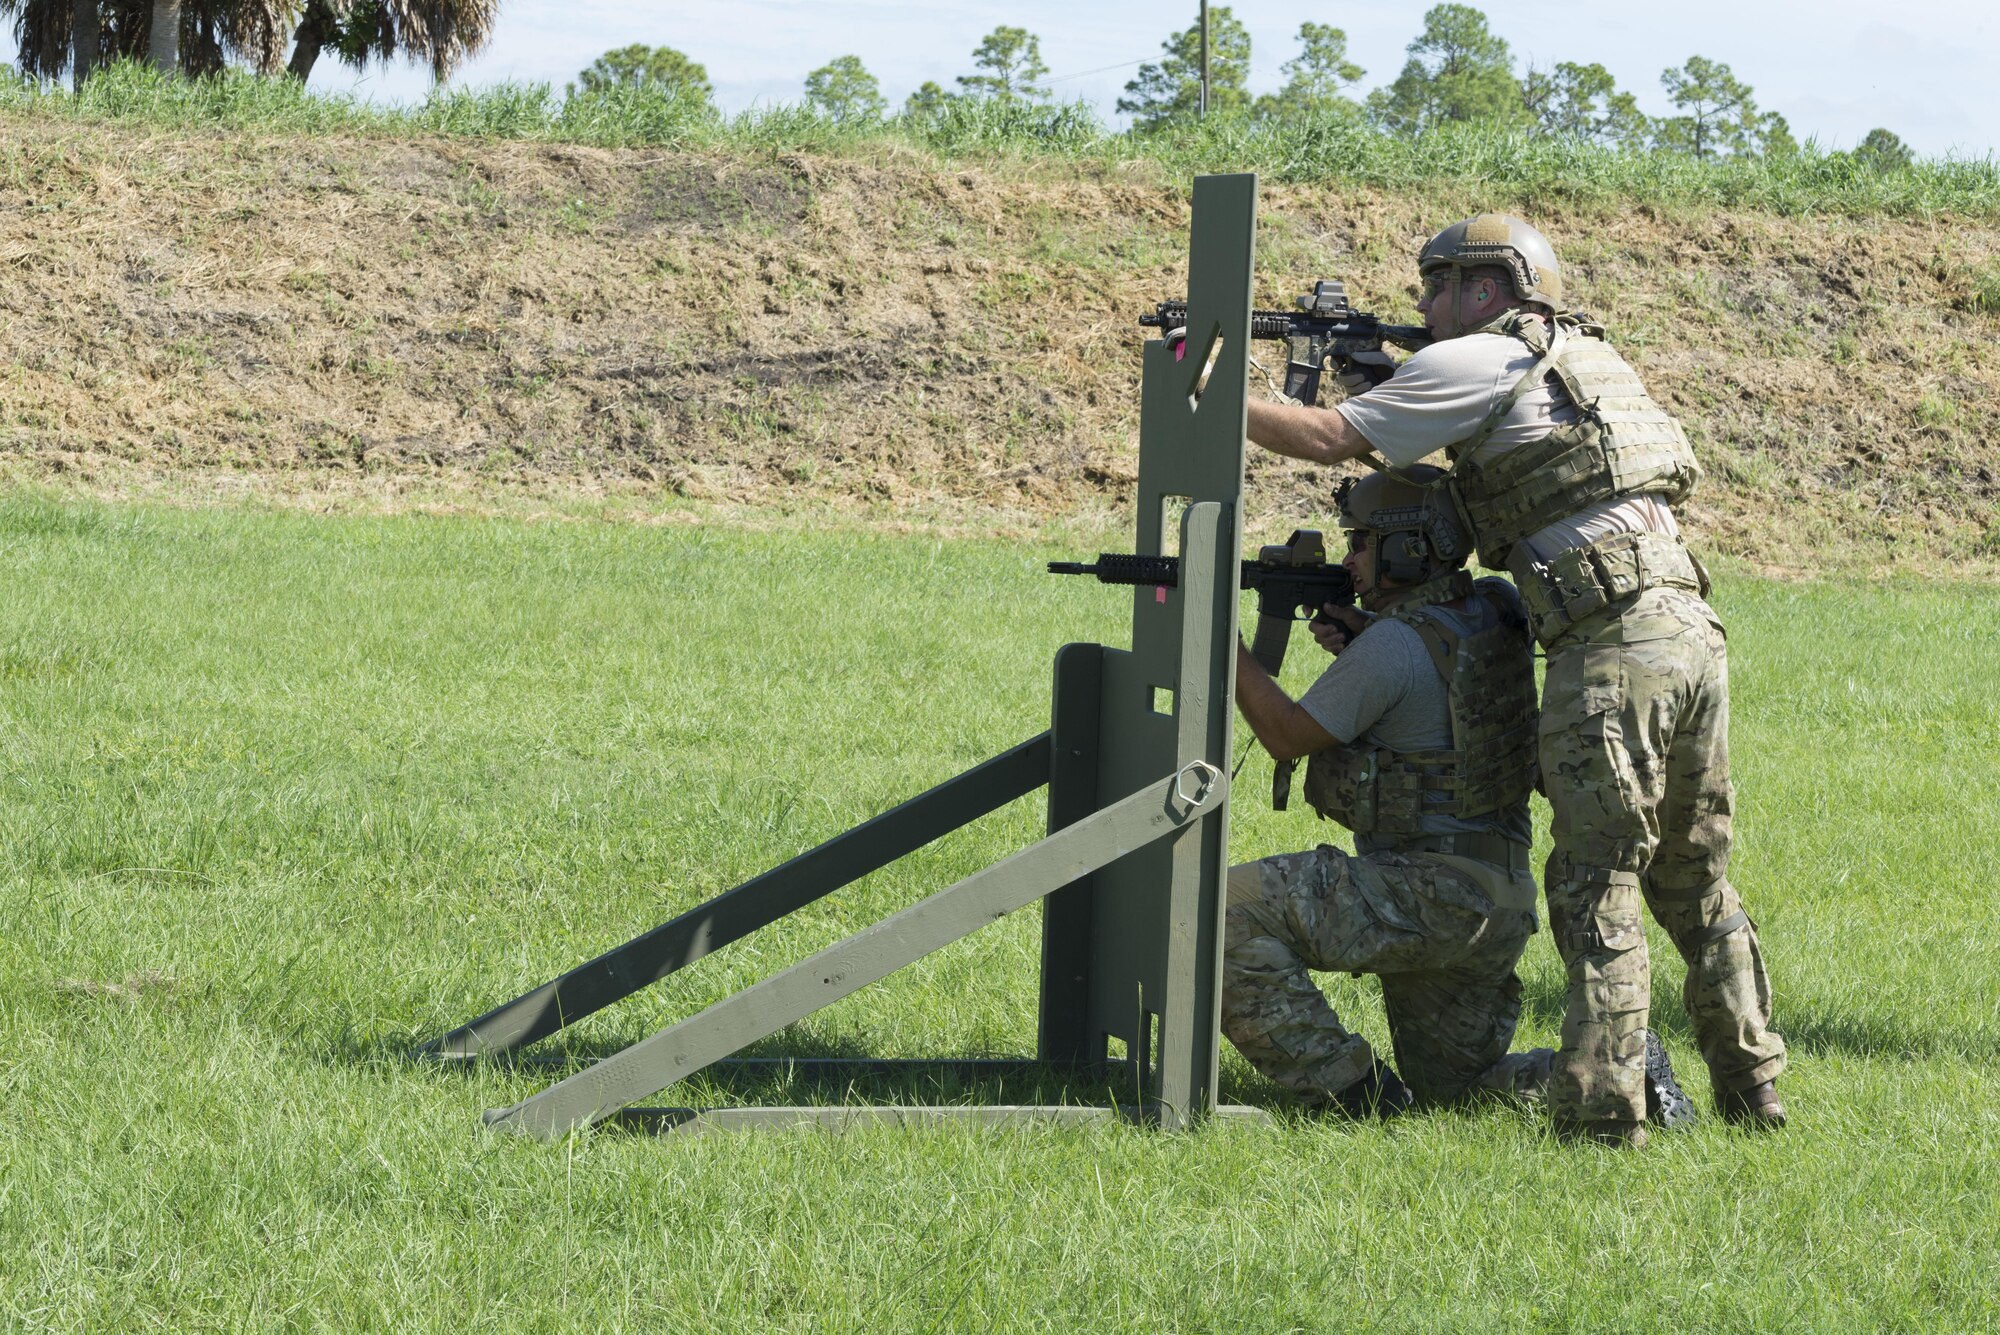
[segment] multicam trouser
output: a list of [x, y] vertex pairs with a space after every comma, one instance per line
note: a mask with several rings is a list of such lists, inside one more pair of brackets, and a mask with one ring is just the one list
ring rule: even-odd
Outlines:
[[1727, 664], [1723, 631], [1708, 605], [1690, 590], [1657, 586], [1579, 624], [1549, 647], [1539, 746], [1543, 785], [1552, 805], [1554, 849], [1544, 874], [1551, 930], [1569, 975], [1568, 1005], [1548, 1098], [1558, 1117], [1637, 1120], [1644, 1118], [1643, 1034], [1650, 1008], [1650, 970], [1640, 908], [1642, 899], [1688, 962], [1685, 1008], [1717, 1088], [1744, 1089], [1774, 1077], [1784, 1068], [1784, 1043], [1770, 1028], [1771, 994], [1756, 934], [1726, 876], [1733, 800], [1727, 758]]
[[1325, 846], [1233, 867], [1227, 881], [1222, 1012], [1222, 1031], [1260, 1072], [1316, 1104], [1368, 1074], [1375, 1058], [1367, 1041], [1343, 1028], [1309, 970], [1379, 973], [1398, 1073], [1421, 1101], [1452, 1101], [1482, 1088], [1534, 1097], [1546, 1076], [1549, 1053], [1507, 1055], [1523, 996], [1513, 969], [1535, 928], [1533, 877], [1472, 859], [1427, 853], [1354, 855]]

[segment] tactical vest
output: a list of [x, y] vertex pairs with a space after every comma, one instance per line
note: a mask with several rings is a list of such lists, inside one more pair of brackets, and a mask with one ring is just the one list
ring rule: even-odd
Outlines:
[[[1453, 464], [1448, 483], [1475, 532], [1480, 561], [1489, 568], [1506, 568], [1512, 547], [1522, 539], [1597, 503], [1644, 494], [1656, 494], [1675, 505], [1692, 493], [1701, 473], [1680, 424], [1652, 401], [1636, 373], [1605, 340], [1602, 326], [1573, 315], [1556, 316], [1552, 328], [1526, 311], [1513, 311], [1475, 332], [1519, 337], [1539, 359], [1471, 436], [1448, 448]], [[1579, 413], [1576, 421], [1559, 425], [1548, 435], [1485, 461], [1474, 456], [1524, 395], [1553, 374]]]
[[[1520, 615], [1504, 595], [1475, 589], [1463, 571], [1417, 590], [1402, 606], [1380, 617], [1410, 625], [1422, 639], [1447, 687], [1452, 741], [1450, 749], [1400, 753], [1377, 747], [1337, 746], [1310, 755], [1303, 794], [1315, 811], [1361, 834], [1392, 837], [1425, 835], [1420, 819], [1426, 815], [1472, 820], [1495, 816], [1524, 801], [1536, 782], [1537, 696], [1529, 635]], [[1468, 595], [1501, 613], [1487, 628], [1465, 635], [1439, 605]]]

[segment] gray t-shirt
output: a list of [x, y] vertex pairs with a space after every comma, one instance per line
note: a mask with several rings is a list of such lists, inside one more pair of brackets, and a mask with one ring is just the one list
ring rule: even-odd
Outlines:
[[[1336, 658], [1300, 699], [1301, 708], [1342, 744], [1401, 753], [1451, 748], [1452, 743], [1448, 688], [1417, 631], [1401, 621], [1384, 619], [1371, 625]], [[1517, 808], [1483, 820], [1467, 821], [1444, 815], [1425, 816], [1421, 824], [1427, 833], [1493, 832], [1529, 843], [1532, 829], [1525, 799]], [[1498, 616], [1484, 599], [1474, 599], [1469, 612], [1440, 611], [1462, 635], [1489, 627]], [[1512, 604], [1519, 600], [1511, 585], [1497, 578], [1478, 581], [1479, 588], [1499, 592]], [[1394, 842], [1357, 836], [1357, 851], [1365, 852]]]
[[[1538, 359], [1518, 337], [1483, 332], [1439, 341], [1414, 352], [1386, 382], [1337, 406], [1337, 410], [1392, 466], [1407, 467], [1473, 434]], [[1598, 503], [1529, 536], [1524, 543], [1533, 559], [1546, 561], [1559, 552], [1626, 531], [1679, 536], [1671, 510], [1658, 495], [1646, 495]], [[1558, 425], [1576, 420], [1577, 410], [1557, 383], [1548, 378], [1524, 393], [1475, 455], [1483, 462], [1544, 437]]]

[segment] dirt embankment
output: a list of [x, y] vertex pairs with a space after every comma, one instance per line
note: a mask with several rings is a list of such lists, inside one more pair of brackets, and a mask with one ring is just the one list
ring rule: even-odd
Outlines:
[[[1119, 504], [1135, 477], [1137, 313], [1183, 287], [1186, 192], [1144, 169], [944, 168], [922, 160], [759, 159], [502, 144], [217, 138], [0, 118], [0, 456], [10, 474], [111, 488], [166, 482], [184, 491], [357, 489], [657, 495], [1000, 525]], [[1606, 323], [1664, 403], [1683, 417], [1711, 474], [1687, 518], [1706, 544], [1771, 566], [2000, 567], [2000, 227], [1989, 221], [1892, 221], [1544, 208], [1536, 213], [1563, 253], [1573, 294]], [[1267, 187], [1261, 200], [1259, 305], [1283, 305], [1314, 276], [1342, 277], [1368, 308], [1411, 319], [1414, 249], [1466, 205], [1356, 188]], [[1252, 460], [1254, 528], [1285, 529], [1290, 510], [1325, 511], [1325, 476], [1260, 457]]]

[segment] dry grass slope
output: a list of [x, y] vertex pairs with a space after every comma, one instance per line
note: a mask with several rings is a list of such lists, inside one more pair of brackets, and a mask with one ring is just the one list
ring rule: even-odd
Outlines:
[[[1135, 314], [1181, 287], [1185, 192], [1147, 164], [949, 166], [894, 148], [865, 159], [730, 156], [447, 140], [414, 143], [206, 135], [0, 116], [0, 457], [11, 474], [94, 489], [289, 495], [618, 496], [1003, 528], [1118, 507], [1134, 478]], [[1690, 429], [1712, 476], [1689, 516], [1706, 545], [1770, 568], [2000, 569], [2000, 222], [1824, 218], [1564, 206], [1540, 211], [1582, 296]], [[1263, 194], [1259, 304], [1280, 305], [1315, 276], [1342, 276], [1370, 307], [1407, 318], [1415, 297], [1408, 260], [1423, 237], [1477, 200], [1281, 185]], [[1285, 512], [1325, 510], [1325, 477], [1255, 460], [1253, 529], [1289, 527]]]

